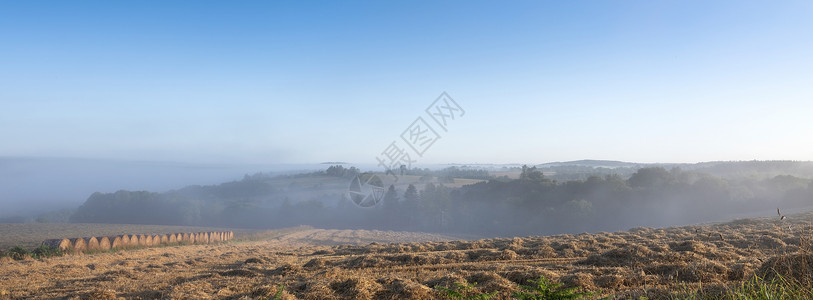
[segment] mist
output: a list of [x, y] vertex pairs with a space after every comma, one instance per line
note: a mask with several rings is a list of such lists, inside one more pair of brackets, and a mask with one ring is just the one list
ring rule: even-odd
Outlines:
[[17, 220], [30, 220], [32, 216], [45, 212], [63, 209], [74, 209], [86, 201], [90, 195], [96, 192], [110, 193], [120, 190], [146, 190], [156, 192], [162, 192], [190, 185], [200, 185], [215, 184], [241, 178], [245, 174], [263, 171], [283, 174], [291, 172], [316, 170], [323, 167], [317, 164], [282, 164], [268, 165], [246, 164], [214, 164], [143, 161], [34, 157], [0, 157], [0, 218], [17, 217]]
[[[197, 166], [173, 164], [129, 163], [138, 166], [127, 172], [114, 173], [115, 167], [126, 167], [125, 163], [107, 164], [96, 162], [81, 175], [72, 177], [74, 187], [65, 182], [55, 186], [77, 195], [55, 203], [73, 209], [63, 221], [82, 223], [111, 223], [208, 226], [262, 229], [280, 228], [304, 225], [322, 228], [390, 230], [447, 233], [475, 236], [520, 236], [627, 230], [636, 227], [661, 227], [725, 221], [739, 218], [772, 217], [780, 207], [785, 215], [813, 209], [813, 163], [786, 161], [713, 162], [693, 164], [644, 164], [601, 161], [578, 161], [518, 167], [514, 165], [438, 166], [431, 168], [403, 168], [390, 173], [365, 171], [349, 164], [326, 164], [278, 166], [276, 172], [241, 173], [249, 166]], [[17, 202], [18, 211], [36, 212], [39, 205]], [[353, 193], [353, 183], [359, 181], [370, 187], [359, 196]], [[36, 222], [51, 222], [56, 219], [51, 215], [32, 216]], [[58, 170], [69, 177], [71, 161]], [[44, 196], [58, 194], [55, 190], [38, 194]]]

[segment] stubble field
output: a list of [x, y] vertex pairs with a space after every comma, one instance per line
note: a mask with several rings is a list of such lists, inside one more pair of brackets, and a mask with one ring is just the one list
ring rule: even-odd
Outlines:
[[[434, 234], [359, 230], [333, 230], [297, 228], [259, 234], [244, 232], [242, 242], [238, 231], [237, 241], [221, 244], [176, 246], [18, 261], [5, 258], [0, 263], [0, 299], [42, 298], [112, 299], [121, 297], [129, 299], [271, 299], [283, 285], [282, 297], [290, 299], [443, 299], [445, 295], [437, 290], [437, 286], [453, 288], [457, 282], [477, 283], [472, 293], [497, 293], [495, 299], [510, 299], [517, 287], [541, 276], [589, 291], [599, 291], [594, 297], [611, 296], [619, 299], [662, 298], [683, 290], [702, 290], [711, 295], [737, 285], [755, 275], [766, 277], [772, 274], [771, 267], [779, 266], [773, 257], [794, 258], [792, 254], [809, 248], [811, 212], [780, 221], [775, 218], [741, 220], [725, 223], [657, 229], [637, 228], [624, 232], [474, 240], [457, 240], [452, 237]], [[799, 261], [808, 268], [811, 261], [805, 256]]]

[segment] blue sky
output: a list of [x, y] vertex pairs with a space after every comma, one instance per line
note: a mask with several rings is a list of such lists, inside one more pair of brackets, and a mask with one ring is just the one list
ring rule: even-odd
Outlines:
[[417, 163], [535, 163], [584, 159], [604, 159], [647, 162], [694, 162], [716, 160], [813, 160], [813, 57], [813, 3], [806, 1], [490, 1], [214, 2], [4, 1], [0, 5], [0, 156], [39, 156], [219, 163], [309, 163], [338, 160], [369, 164], [445, 90], [466, 110]]

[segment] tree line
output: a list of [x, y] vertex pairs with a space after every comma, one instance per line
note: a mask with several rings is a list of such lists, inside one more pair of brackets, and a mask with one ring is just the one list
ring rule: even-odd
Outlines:
[[[326, 190], [325, 194], [313, 193], [305, 200], [282, 195], [282, 189], [272, 185], [268, 179], [247, 177], [242, 180], [215, 186], [194, 186], [165, 193], [121, 191], [114, 193], [94, 193], [71, 217], [72, 222], [128, 223], [269, 228], [303, 225], [330, 228], [356, 228], [464, 233], [492, 235], [531, 235], [622, 230], [637, 226], [669, 226], [721, 220], [757, 212], [770, 211], [778, 207], [785, 209], [806, 208], [813, 205], [813, 180], [789, 175], [779, 175], [768, 178], [750, 177], [723, 178], [706, 173], [659, 167], [641, 168], [628, 177], [613, 174], [559, 182], [547, 177], [535, 167], [523, 166], [517, 179], [486, 177], [490, 179], [456, 189], [437, 182], [410, 185], [405, 188], [387, 186], [381, 202], [374, 207], [362, 208], [355, 205], [345, 193]], [[314, 178], [351, 176], [359, 173], [332, 166], [329, 171], [307, 175]]]

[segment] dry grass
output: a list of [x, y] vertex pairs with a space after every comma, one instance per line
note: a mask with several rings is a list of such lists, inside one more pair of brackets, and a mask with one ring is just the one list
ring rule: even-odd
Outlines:
[[[813, 266], [809, 243], [810, 232], [779, 230], [770, 218], [717, 224], [669, 228], [637, 228], [623, 232], [480, 240], [468, 241], [437, 235], [412, 233], [359, 230], [324, 230], [303, 228], [236, 236], [237, 243], [176, 246], [22, 261], [0, 262], [0, 280], [7, 298], [104, 297], [186, 299], [253, 299], [274, 296], [279, 285], [285, 285], [284, 298], [289, 299], [434, 299], [443, 297], [433, 287], [438, 285], [452, 288], [456, 282], [477, 282], [475, 290], [482, 293], [497, 292], [496, 299], [507, 299], [518, 286], [541, 276], [587, 290], [602, 290], [596, 297], [612, 295], [618, 299], [637, 299], [640, 295], [652, 299], [669, 298], [677, 290], [700, 289], [713, 293], [741, 283], [755, 275], [767, 278], [777, 275], [810, 283]], [[793, 226], [800, 229], [806, 227], [800, 220], [810, 219], [813, 214], [788, 217]], [[217, 235], [209, 232], [209, 240], [217, 239]]]

